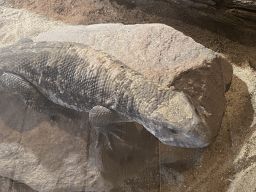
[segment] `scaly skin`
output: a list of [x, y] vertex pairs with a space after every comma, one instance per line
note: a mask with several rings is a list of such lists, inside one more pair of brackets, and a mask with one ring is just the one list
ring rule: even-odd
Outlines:
[[162, 88], [142, 75], [131, 69], [119, 61], [102, 52], [82, 44], [57, 42], [30, 42], [26, 43], [20, 43], [4, 48], [0, 50], [0, 84], [3, 89], [21, 95], [24, 100], [27, 104], [40, 111], [44, 109], [47, 103], [46, 98], [58, 105], [76, 110], [81, 112], [88, 111], [91, 125], [100, 133], [103, 133], [107, 138], [109, 132], [118, 138], [107, 125], [111, 123], [122, 122], [135, 121], [143, 125], [147, 130], [158, 138], [164, 144], [191, 148], [207, 146], [211, 140], [211, 133], [203, 117], [193, 104], [189, 97], [182, 92], [175, 91], [171, 88]]

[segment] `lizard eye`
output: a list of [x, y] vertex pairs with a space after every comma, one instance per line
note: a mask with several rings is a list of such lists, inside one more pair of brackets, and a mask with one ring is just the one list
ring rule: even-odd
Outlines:
[[172, 128], [166, 127], [168, 126], [163, 126], [164, 129], [171, 134], [177, 134], [178, 132], [178, 131]]
[[172, 134], [177, 134], [178, 132], [176, 130], [172, 129], [169, 128], [169, 132]]

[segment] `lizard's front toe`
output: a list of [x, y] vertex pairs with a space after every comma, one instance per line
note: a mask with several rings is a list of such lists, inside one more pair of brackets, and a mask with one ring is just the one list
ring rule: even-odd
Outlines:
[[117, 132], [120, 132], [125, 134], [126, 132], [118, 128], [117, 127], [115, 124], [110, 124], [106, 125], [102, 127], [94, 127], [97, 133], [97, 136], [95, 148], [96, 146], [97, 148], [100, 140], [100, 135], [103, 135], [106, 139], [108, 146], [111, 150], [113, 150], [112, 143], [114, 141], [111, 141], [110, 136], [111, 135], [118, 139], [119, 140], [123, 142], [125, 142], [118, 134], [117, 136]]

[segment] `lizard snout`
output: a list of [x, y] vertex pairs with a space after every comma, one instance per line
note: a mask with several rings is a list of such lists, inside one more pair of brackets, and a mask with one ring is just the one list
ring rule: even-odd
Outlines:
[[208, 146], [211, 143], [212, 139], [212, 134], [210, 128], [202, 123], [199, 123], [195, 125], [188, 131], [189, 132], [183, 133], [186, 138], [186, 139], [188, 142], [183, 143], [185, 144], [187, 148], [200, 148]]
[[165, 127], [164, 127], [160, 130], [156, 132], [155, 136], [164, 144], [169, 145], [182, 147], [189, 148], [202, 148], [207, 146], [211, 143], [212, 139], [212, 135], [211, 131], [208, 126], [201, 122], [198, 123], [190, 126], [189, 131], [188, 129], [185, 133], [183, 130], [185, 130], [177, 127], [175, 128], [177, 129], [172, 129]]

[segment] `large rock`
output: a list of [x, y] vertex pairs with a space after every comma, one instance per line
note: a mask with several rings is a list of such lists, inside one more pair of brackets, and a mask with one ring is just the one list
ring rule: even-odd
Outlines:
[[80, 26], [70, 26], [57, 29], [43, 33], [33, 39], [36, 41], [67, 41], [87, 44], [114, 56], [130, 67], [149, 78], [166, 87], [174, 86], [175, 88], [183, 91], [191, 96], [193, 100], [201, 104], [202, 109], [207, 117], [207, 121], [213, 133], [213, 138], [217, 135], [225, 108], [225, 99], [224, 94], [226, 90], [226, 86], [230, 83], [232, 74], [232, 67], [222, 56], [211, 50], [197, 43], [191, 38], [186, 36], [180, 32], [168, 26], [161, 24], [128, 25], [116, 24], [96, 24], [98, 25]]

